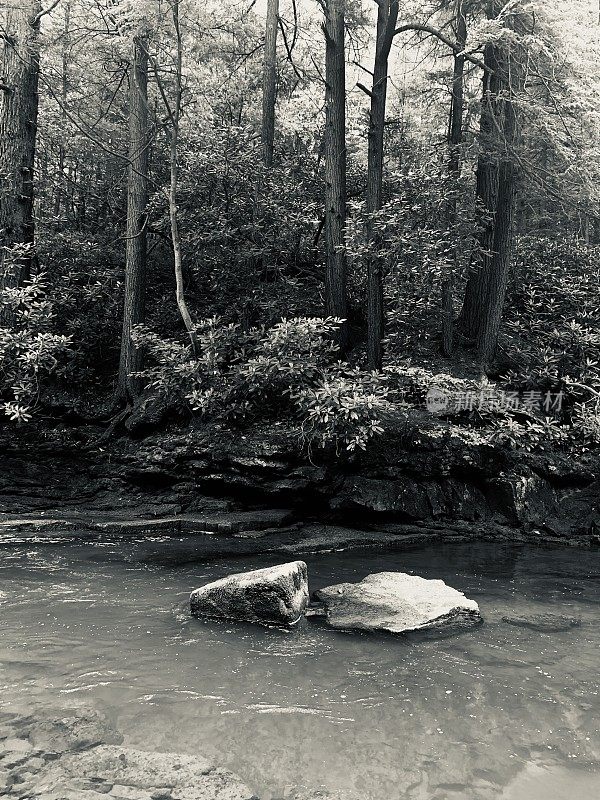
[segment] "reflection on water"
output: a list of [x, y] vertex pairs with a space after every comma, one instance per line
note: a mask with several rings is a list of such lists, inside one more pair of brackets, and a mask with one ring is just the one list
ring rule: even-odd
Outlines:
[[[342, 580], [357, 580], [374, 571], [395, 569], [441, 578], [479, 602], [486, 623], [452, 638], [372, 636], [329, 631], [305, 620], [291, 631], [190, 619], [186, 605], [190, 590], [227, 572], [266, 565], [267, 559], [193, 564], [194, 540], [2, 547], [0, 551], [0, 687], [4, 708], [94, 706], [110, 715], [131, 747], [204, 754], [239, 773], [264, 799], [289, 797], [292, 787], [337, 791], [349, 800], [553, 800], [600, 797], [600, 677], [600, 553], [526, 549], [472, 544], [382, 555], [335, 554], [308, 559], [311, 589]], [[580, 620], [581, 626], [551, 633], [505, 623], [503, 616], [527, 617], [547, 613]]]

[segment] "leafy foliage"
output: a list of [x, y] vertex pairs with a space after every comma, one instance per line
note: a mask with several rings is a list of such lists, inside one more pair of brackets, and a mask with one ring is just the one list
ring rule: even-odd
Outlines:
[[0, 293], [0, 319], [9, 322], [0, 328], [0, 407], [11, 421], [24, 422], [29, 420], [38, 401], [42, 380], [53, 374], [59, 374], [64, 368], [64, 358], [69, 352], [71, 341], [69, 337], [52, 333], [52, 325], [55, 311], [52, 300], [48, 296], [44, 275], [39, 275], [21, 288], [5, 288]]
[[381, 416], [388, 411], [387, 392], [379, 377], [348, 368], [339, 362], [337, 348], [331, 339], [341, 321], [331, 318], [298, 318], [283, 320], [270, 328], [260, 327], [244, 332], [238, 324], [225, 324], [216, 317], [199, 323], [197, 330], [201, 356], [194, 360], [188, 347], [172, 341], [166, 341], [153, 332], [137, 330], [136, 342], [147, 349], [154, 364], [142, 373], [159, 400], [207, 418], [220, 418], [236, 422], [251, 419], [276, 417], [283, 413], [290, 415], [302, 425], [304, 439], [307, 443], [346, 449], [364, 448], [371, 437], [382, 432]]

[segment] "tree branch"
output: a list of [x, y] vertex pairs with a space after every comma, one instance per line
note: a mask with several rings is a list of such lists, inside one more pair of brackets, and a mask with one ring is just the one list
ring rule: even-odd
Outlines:
[[48, 14], [59, 4], [60, 0], [54, 0], [54, 2], [46, 9], [41, 10], [33, 19], [31, 22], [31, 27], [36, 27], [39, 23], [43, 16]]
[[285, 29], [283, 23], [282, 18], [278, 15], [277, 19], [279, 28], [281, 30], [284, 46], [287, 54], [288, 60], [292, 67], [295, 73], [299, 80], [303, 80], [303, 76], [299, 71], [293, 59], [293, 42], [291, 46], [290, 46], [287, 40]]
[[414, 23], [407, 23], [396, 28], [394, 32], [394, 36], [407, 31], [422, 32], [435, 37], [450, 48], [456, 55], [461, 55], [468, 61], [479, 67], [490, 74], [494, 71], [480, 59], [472, 56], [470, 53], [465, 52], [459, 43], [452, 40], [441, 31], [429, 25]]

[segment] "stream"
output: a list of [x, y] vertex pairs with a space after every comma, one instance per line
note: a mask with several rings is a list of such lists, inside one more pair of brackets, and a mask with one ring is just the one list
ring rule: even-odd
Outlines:
[[[194, 537], [171, 539], [23, 544], [3, 543], [0, 549], [0, 687], [2, 710], [92, 707], [109, 716], [131, 748], [205, 755], [240, 775], [263, 800], [293, 797], [294, 789], [319, 790], [350, 800], [568, 800], [600, 797], [600, 552], [477, 544], [439, 546], [406, 553], [336, 553], [307, 557], [311, 590], [383, 570], [400, 570], [443, 580], [479, 602], [485, 623], [444, 639], [420, 633], [401, 637], [335, 632], [314, 620], [304, 620], [291, 630], [196, 620], [189, 616], [188, 597], [192, 589], [231, 572], [266, 566], [278, 559], [258, 558], [197, 562]], [[542, 614], [560, 615], [580, 624], [550, 632], [504, 622], [504, 617], [538, 618]]]

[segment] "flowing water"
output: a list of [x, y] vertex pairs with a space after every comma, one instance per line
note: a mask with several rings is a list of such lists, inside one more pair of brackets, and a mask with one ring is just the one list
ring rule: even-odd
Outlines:
[[[187, 600], [190, 590], [227, 573], [274, 563], [263, 558], [194, 563], [194, 539], [135, 542], [2, 545], [0, 553], [0, 696], [3, 709], [94, 707], [109, 715], [130, 746], [148, 750], [200, 753], [237, 772], [264, 800], [291, 797], [292, 787], [337, 792], [348, 800], [492, 800], [583, 800], [600, 797], [600, 553], [482, 545], [438, 546], [412, 553], [364, 554], [342, 553], [308, 557], [311, 589], [381, 570], [400, 570], [443, 579], [479, 602], [485, 623], [449, 638], [414, 635], [398, 637], [335, 632], [307, 619], [290, 631], [242, 624], [205, 622], [189, 618]], [[503, 616], [531, 616], [549, 612], [581, 621], [579, 626], [547, 633], [506, 623]]]

